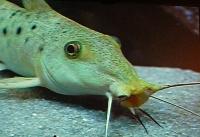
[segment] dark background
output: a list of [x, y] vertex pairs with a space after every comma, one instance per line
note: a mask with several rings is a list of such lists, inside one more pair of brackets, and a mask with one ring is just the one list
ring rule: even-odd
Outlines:
[[108, 1], [110, 2], [102, 1], [80, 1], [48, 0], [47, 1], [56, 11], [88, 27], [106, 34], [117, 36], [121, 40], [123, 52], [130, 62], [135, 65], [149, 66], [176, 67], [195, 70], [200, 72], [200, 58], [199, 23], [199, 9], [193, 5], [185, 3], [183, 5], [177, 6], [180, 3], [161, 3], [141, 2], [126, 2]]

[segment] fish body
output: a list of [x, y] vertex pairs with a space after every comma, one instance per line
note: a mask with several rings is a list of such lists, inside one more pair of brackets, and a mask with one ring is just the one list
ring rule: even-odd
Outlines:
[[[105, 95], [113, 83], [117, 84], [112, 88], [116, 88], [120, 83], [124, 89], [123, 93], [121, 89], [113, 89], [117, 92], [112, 94], [118, 96], [121, 94], [130, 95], [134, 88], [139, 88], [138, 84], [141, 81], [129, 62], [125, 58], [121, 52], [119, 43], [116, 42], [115, 39], [108, 35], [100, 33], [79, 24], [61, 15], [50, 8], [46, 3], [41, 3], [45, 6], [37, 6], [37, 1], [24, 1], [25, 8], [22, 8], [12, 3], [5, 1], [0, 5], [0, 26], [1, 30], [0, 45], [0, 59], [6, 66], [10, 70], [25, 77], [35, 77], [39, 78], [41, 82], [40, 86], [46, 87], [58, 93], [69, 95], [80, 95], [84, 94], [99, 95]], [[78, 41], [81, 45], [81, 52], [78, 58], [73, 59], [67, 58], [63, 49], [66, 44], [72, 41]], [[130, 84], [135, 85], [135, 87], [129, 87]], [[135, 90], [135, 92], [140, 92], [139, 90]], [[35, 4], [35, 6], [29, 6]], [[142, 80], [141, 84], [144, 84]]]
[[[1, 17], [0, 27], [2, 31], [0, 39], [0, 60], [5, 64], [8, 69], [21, 75], [27, 77], [39, 77], [42, 82], [41, 86], [46, 86], [51, 89], [60, 93], [69, 95], [72, 94], [86, 94], [77, 89], [76, 90], [77, 85], [84, 86], [86, 86], [73, 76], [73, 68], [73, 61], [75, 62], [75, 60], [70, 61], [67, 62], [67, 58], [62, 50], [63, 54], [62, 57], [66, 59], [65, 62], [59, 61], [59, 52], [57, 52], [57, 49], [64, 46], [68, 41], [76, 41], [92, 32], [91, 37], [99, 37], [95, 36], [96, 32], [86, 28], [71, 20], [60, 15], [52, 10], [30, 10], [24, 9], [20, 7], [9, 2], [4, 2], [4, 4], [0, 6], [0, 19]], [[55, 72], [52, 71], [62, 71], [66, 74], [63, 76], [62, 72], [58, 77], [65, 77], [65, 85], [68, 85], [69, 88], [62, 89], [62, 91], [52, 83], [53, 79], [54, 78], [50, 76]], [[97, 90], [93, 90], [90, 94], [105, 94], [103, 93], [94, 92]], [[66, 65], [62, 70], [62, 63], [67, 63], [70, 65]], [[89, 52], [88, 53], [85, 58], [92, 58]], [[46, 57], [42, 56], [46, 53]], [[71, 85], [74, 87], [73, 88], [69, 86]], [[75, 87], [72, 85], [76, 85]], [[70, 89], [69, 91], [66, 89]], [[86, 91], [89, 92], [89, 90]]]
[[0, 88], [22, 88], [39, 86], [47, 88], [55, 92], [66, 95], [104, 95], [108, 97], [108, 108], [106, 128], [106, 137], [107, 135], [107, 131], [113, 97], [127, 97], [123, 104], [121, 105], [130, 108], [138, 107], [147, 101], [149, 96], [158, 90], [161, 86], [149, 83], [141, 79], [133, 68], [132, 64], [124, 57], [120, 48], [121, 46], [119, 42], [111, 36], [90, 29], [68, 18], [61, 15], [55, 11], [43, 0], [24, 0], [22, 1], [25, 8], [20, 7], [12, 3], [5, 0], [0, 0], [0, 71], [8, 69], [22, 76], [20, 77], [9, 78], [0, 80]]

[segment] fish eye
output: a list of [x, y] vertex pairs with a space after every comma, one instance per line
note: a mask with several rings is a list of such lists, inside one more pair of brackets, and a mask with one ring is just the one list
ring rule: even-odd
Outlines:
[[70, 41], [72, 42], [67, 42], [69, 43], [65, 44], [64, 49], [65, 54], [70, 58], [77, 58], [80, 52], [81, 47], [79, 42], [77, 41]]

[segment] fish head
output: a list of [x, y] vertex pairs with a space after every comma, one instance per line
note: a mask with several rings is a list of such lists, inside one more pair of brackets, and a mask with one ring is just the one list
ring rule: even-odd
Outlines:
[[140, 78], [130, 62], [126, 59], [122, 52], [120, 42], [113, 37], [105, 34], [94, 31], [83, 26], [75, 26], [71, 26], [70, 30], [66, 28], [65, 34], [59, 35], [58, 39], [51, 42], [49, 44], [43, 52], [43, 57], [42, 62], [44, 67], [44, 71], [46, 79], [46, 86], [53, 90], [63, 94], [71, 95], [105, 95], [106, 92], [110, 92], [114, 97], [118, 97], [122, 96], [131, 97], [138, 95], [138, 97], [142, 95], [146, 95], [146, 91], [149, 91], [155, 87]]

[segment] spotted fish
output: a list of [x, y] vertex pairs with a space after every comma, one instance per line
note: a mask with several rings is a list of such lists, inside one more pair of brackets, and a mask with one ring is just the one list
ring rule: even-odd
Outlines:
[[139, 108], [144, 103], [145, 103], [152, 94], [166, 87], [149, 83], [140, 78], [130, 62], [124, 57], [120, 48], [121, 46], [117, 40], [111, 36], [90, 29], [62, 15], [55, 11], [43, 0], [22, 0], [24, 8], [14, 4], [5, 0], [0, 0], [0, 71], [9, 70], [17, 73], [20, 77], [5, 78], [0, 80], [0, 88], [24, 88], [40, 86], [45, 87], [57, 93], [67, 95], [103, 95], [108, 97], [108, 109], [105, 136], [107, 137], [108, 128], [111, 106], [113, 98], [121, 98], [121, 105], [128, 108], [135, 114], [134, 109]]

